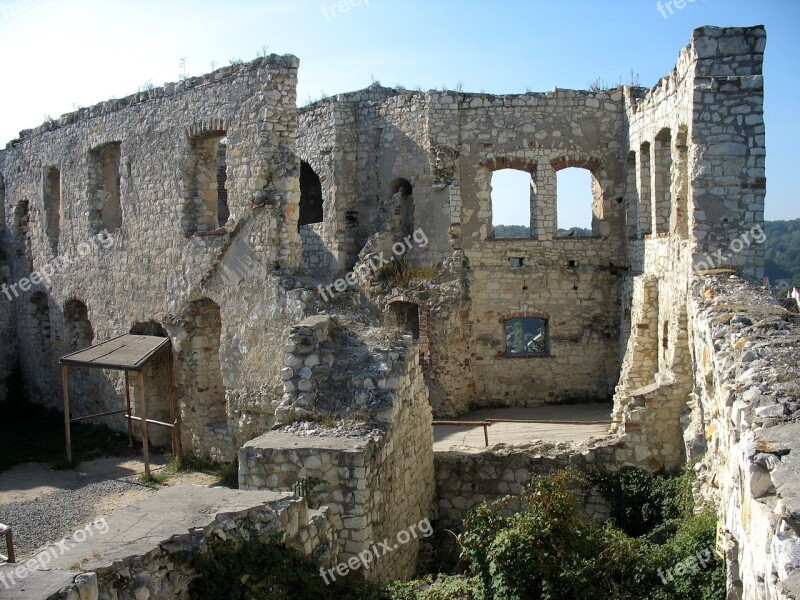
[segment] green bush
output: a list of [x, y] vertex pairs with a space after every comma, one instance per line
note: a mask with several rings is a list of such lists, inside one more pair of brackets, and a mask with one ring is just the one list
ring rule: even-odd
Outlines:
[[[460, 540], [475, 581], [474, 597], [478, 600], [535, 600], [539, 599], [628, 600], [647, 598], [655, 600], [707, 600], [724, 597], [724, 572], [720, 560], [707, 560], [704, 568], [699, 568], [692, 557], [699, 552], [709, 556], [715, 537], [716, 523], [713, 515], [691, 515], [690, 479], [685, 473], [677, 478], [650, 475], [637, 469], [627, 469], [607, 477], [591, 476], [588, 481], [564, 471], [536, 479], [520, 498], [524, 509], [514, 514], [506, 514], [511, 497], [480, 505], [465, 520]], [[587, 486], [590, 481], [614, 496], [615, 519], [604, 525], [587, 517], [575, 493], [576, 488]], [[693, 564], [697, 567], [679, 575], [675, 575], [675, 566], [682, 563]], [[616, 527], [619, 522], [639, 535], [632, 535]], [[659, 543], [650, 539], [657, 532], [666, 541]]]
[[211, 544], [208, 552], [196, 555], [189, 561], [192, 568], [199, 576], [190, 583], [189, 596], [197, 600], [254, 600], [390, 600], [386, 592], [361, 580], [356, 572], [326, 584], [320, 573], [320, 566], [294, 549], [284, 544], [279, 535], [268, 541], [248, 541], [233, 539]]
[[[192, 599], [378, 600], [721, 600], [725, 595], [725, 573], [721, 559], [712, 556], [717, 523], [713, 514], [692, 515], [690, 470], [672, 479], [627, 469], [608, 476], [593, 475], [586, 479], [563, 471], [535, 479], [520, 497], [508, 497], [478, 506], [467, 516], [459, 540], [469, 572], [454, 575], [434, 574], [410, 582], [393, 582], [382, 587], [364, 583], [357, 572], [326, 585], [319, 571], [319, 565], [275, 539], [267, 543], [238, 540], [211, 543], [208, 552], [191, 558], [191, 565], [200, 575], [189, 586]], [[603, 480], [606, 492], [617, 493], [619, 515], [630, 514], [635, 528], [643, 535], [629, 535], [613, 521], [604, 524], [586, 517], [576, 491]], [[640, 501], [634, 511], [625, 512], [625, 501]], [[509, 509], [512, 501], [523, 508], [514, 514]]]

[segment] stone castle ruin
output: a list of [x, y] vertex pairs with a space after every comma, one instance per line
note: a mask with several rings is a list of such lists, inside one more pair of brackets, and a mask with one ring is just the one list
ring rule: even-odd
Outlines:
[[[756, 241], [764, 218], [765, 160], [762, 63], [767, 35], [762, 27], [696, 29], [673, 70], [653, 87], [499, 95], [390, 89], [377, 85], [296, 108], [297, 58], [272, 55], [80, 110], [21, 133], [0, 155], [2, 230], [1, 376], [20, 376], [25, 396], [47, 406], [61, 407], [60, 356], [126, 332], [170, 338], [183, 447], [219, 461], [238, 459], [240, 488], [286, 493], [308, 478], [319, 481], [320, 514], [293, 509], [288, 530], [327, 563], [344, 560], [425, 517], [455, 520], [477, 502], [503, 490], [503, 456], [489, 469], [477, 469], [473, 456], [433, 456], [432, 417], [456, 417], [476, 408], [533, 406], [615, 400], [609, 437], [555, 456], [530, 455], [527, 470], [559, 463], [675, 469], [700, 457], [698, 495], [717, 503], [724, 533], [730, 538], [729, 587], [746, 598], [782, 598], [797, 588], [796, 484], [791, 477], [797, 395], [779, 376], [797, 357], [785, 344], [797, 339], [786, 316], [753, 282], [762, 276], [763, 247]], [[498, 238], [493, 231], [492, 175], [503, 168], [530, 174], [530, 195], [518, 208], [530, 217], [529, 238]], [[557, 172], [573, 166], [592, 174], [592, 236], [557, 235]], [[95, 369], [73, 373], [69, 392], [75, 414], [115, 410], [124, 404], [123, 374]], [[365, 574], [377, 580], [412, 575], [420, 544], [412, 541]], [[166, 365], [155, 364], [144, 377], [153, 419], [167, 419]], [[109, 566], [96, 570], [99, 587], [113, 588], [121, 573]]]

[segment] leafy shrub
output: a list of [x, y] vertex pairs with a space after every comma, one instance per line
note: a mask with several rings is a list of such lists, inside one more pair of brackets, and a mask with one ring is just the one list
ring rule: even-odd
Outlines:
[[391, 600], [474, 600], [478, 597], [473, 594], [477, 584], [474, 579], [463, 575], [448, 575], [440, 574], [435, 576], [429, 575], [421, 579], [409, 582], [401, 581], [392, 582], [386, 585], [385, 590]]
[[617, 526], [630, 536], [653, 534], [656, 540], [664, 538], [665, 533], [674, 532], [674, 520], [691, 515], [694, 506], [691, 491], [692, 471], [688, 466], [678, 477], [666, 477], [663, 473], [653, 474], [635, 467], [628, 466], [617, 472], [611, 473], [596, 471], [589, 474], [587, 480], [605, 499], [611, 509], [611, 516]]
[[[695, 553], [713, 548], [716, 527], [714, 515], [694, 516], [686, 495], [692, 480], [685, 474], [677, 478], [650, 475], [638, 469], [628, 469], [608, 477], [592, 476], [591, 482], [615, 495], [617, 520], [642, 535], [632, 535], [618, 528], [613, 521], [603, 524], [586, 517], [574, 490], [590, 482], [563, 471], [535, 479], [521, 496], [523, 509], [515, 514], [506, 514], [512, 497], [480, 505], [465, 520], [460, 540], [476, 584], [473, 597], [477, 600], [535, 600], [539, 599], [628, 600], [647, 598], [655, 600], [707, 600], [724, 597], [725, 577], [720, 561], [708, 561], [705, 568], [696, 568], [679, 576], [663, 577], [681, 563], [690, 563]], [[647, 537], [660, 530], [666, 542], [660, 545]]]
[[357, 572], [326, 584], [320, 573], [320, 566], [294, 549], [285, 545], [279, 535], [268, 541], [248, 541], [233, 539], [212, 544], [208, 552], [195, 555], [189, 563], [199, 576], [189, 585], [189, 597], [198, 600], [254, 600], [389, 600], [389, 596], [379, 588], [361, 581]]

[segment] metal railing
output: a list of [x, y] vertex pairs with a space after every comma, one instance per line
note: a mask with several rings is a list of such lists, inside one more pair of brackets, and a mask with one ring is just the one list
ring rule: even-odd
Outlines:
[[483, 427], [486, 448], [489, 444], [488, 437], [488, 426], [498, 423], [537, 424], [552, 424], [575, 425], [610, 425], [614, 422], [611, 420], [540, 420], [516, 419], [504, 419], [491, 418], [483, 420], [466, 420], [462, 421], [452, 420], [434, 420], [433, 425], [469, 427], [474, 427], [479, 426]]

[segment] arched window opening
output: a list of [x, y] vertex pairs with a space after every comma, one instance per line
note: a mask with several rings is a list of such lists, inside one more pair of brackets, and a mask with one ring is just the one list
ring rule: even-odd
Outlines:
[[98, 233], [104, 230], [112, 233], [119, 229], [122, 223], [122, 216], [120, 198], [120, 172], [121, 142], [110, 142], [92, 149], [89, 156], [89, 193], [92, 206], [91, 226], [93, 233]]
[[535, 236], [536, 194], [535, 178], [532, 173], [513, 168], [504, 168], [491, 172], [491, 201], [493, 236], [497, 238], [519, 238]]
[[573, 167], [567, 167], [556, 172], [557, 209], [557, 236], [587, 236], [592, 235], [592, 208], [595, 201], [601, 196], [598, 184], [591, 172], [587, 168]]
[[414, 214], [413, 191], [412, 185], [407, 179], [401, 178], [397, 178], [390, 183], [389, 190], [390, 201], [393, 213], [391, 223], [392, 239], [397, 240], [401, 240], [407, 236], [412, 234], [414, 227]]
[[419, 339], [420, 335], [420, 314], [419, 305], [415, 303], [403, 301], [396, 301], [389, 305], [387, 320], [387, 324], [391, 327], [396, 327], [404, 331], [412, 332], [413, 339]]
[[88, 308], [84, 303], [76, 299], [71, 299], [65, 303], [64, 308], [65, 340], [66, 349], [70, 352], [74, 352], [89, 347], [93, 343], [94, 337], [94, 332], [88, 316]]
[[166, 338], [168, 335], [166, 331], [162, 325], [155, 321], [149, 321], [145, 322], [138, 322], [133, 325], [130, 330], [130, 334], [137, 335], [141, 335]]
[[189, 145], [189, 156], [185, 171], [185, 191], [183, 225], [185, 233], [207, 232], [222, 228], [229, 217], [227, 189], [227, 139], [225, 130], [216, 130], [202, 133], [191, 138]]
[[672, 158], [671, 131], [667, 128], [663, 128], [656, 137], [652, 148], [653, 158], [653, 192], [656, 233], [668, 233], [672, 209], [671, 196], [671, 178]]
[[637, 186], [636, 153], [631, 151], [628, 156], [626, 168], [625, 212], [626, 220], [626, 236], [630, 239], [638, 238], [639, 232], [639, 200]]
[[506, 354], [510, 356], [541, 356], [549, 354], [549, 335], [547, 319], [534, 317], [520, 317], [508, 319], [504, 322], [504, 330], [506, 345]]
[[26, 236], [28, 232], [29, 216], [29, 202], [26, 200], [20, 200], [15, 209], [14, 214], [14, 235], [22, 237]]
[[230, 214], [228, 203], [227, 176], [227, 137], [223, 137], [217, 144], [217, 222], [220, 227], [224, 226], [228, 221]]
[[[148, 400], [148, 414], [150, 418], [169, 422], [170, 411], [169, 366], [170, 355], [164, 352], [163, 357], [149, 364], [144, 372], [145, 382], [145, 393]], [[134, 323], [130, 329], [130, 334], [141, 335], [167, 338], [168, 334], [161, 324], [153, 320]], [[167, 446], [171, 441], [170, 431], [162, 427], [152, 427], [149, 432], [149, 440], [153, 446]], [[130, 384], [132, 397], [137, 403], [140, 396], [137, 390], [139, 383], [137, 378], [131, 378]]]
[[320, 177], [316, 174], [311, 166], [306, 161], [301, 161], [300, 174], [300, 201], [298, 227], [314, 223], [319, 223], [323, 221], [323, 206], [322, 187]]
[[196, 429], [227, 421], [226, 396], [221, 372], [220, 353], [221, 333], [222, 329], [220, 307], [210, 299], [201, 299], [191, 303], [186, 314], [187, 328], [190, 338], [191, 355], [187, 357], [190, 362], [187, 379], [188, 388], [187, 393], [192, 402], [187, 419], [195, 422]]
[[48, 297], [43, 291], [35, 291], [30, 298], [30, 315], [34, 332], [39, 337], [41, 349], [44, 355], [48, 354], [51, 348], [51, 326]]
[[648, 235], [652, 233], [652, 213], [650, 159], [651, 148], [649, 143], [643, 143], [640, 147], [640, 151], [638, 155], [638, 182], [637, 186], [639, 197], [639, 234], [642, 236]]
[[670, 231], [684, 238], [688, 237], [689, 223], [689, 211], [688, 204], [689, 184], [688, 165], [689, 161], [688, 142], [688, 128], [684, 125], [679, 127], [675, 142], [674, 165], [673, 170], [675, 174], [672, 187], [675, 198], [670, 219]]

